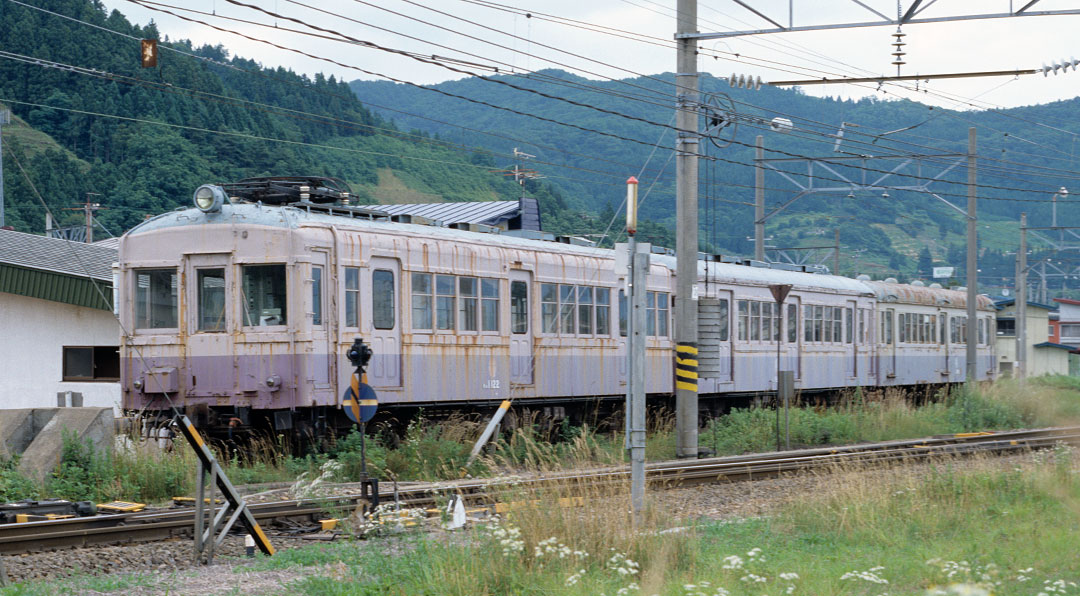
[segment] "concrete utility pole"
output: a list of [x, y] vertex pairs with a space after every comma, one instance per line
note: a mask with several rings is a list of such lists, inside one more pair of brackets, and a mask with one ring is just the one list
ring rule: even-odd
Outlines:
[[628, 282], [630, 312], [628, 336], [628, 377], [626, 404], [627, 414], [627, 443], [630, 451], [631, 467], [631, 501], [635, 522], [639, 522], [644, 511], [646, 426], [646, 391], [645, 384], [647, 329], [646, 313], [647, 279], [650, 263], [651, 244], [646, 243], [638, 244], [635, 237], [637, 220], [637, 197], [638, 181], [632, 176], [627, 182]]
[[1016, 336], [1016, 354], [1017, 364], [1016, 377], [1022, 382], [1026, 377], [1026, 313], [1027, 291], [1027, 222], [1026, 213], [1021, 213], [1020, 246], [1017, 258], [1016, 305], [1016, 318], [1014, 332]]
[[5, 220], [5, 204], [4, 197], [3, 174], [3, 156], [2, 133], [3, 125], [10, 123], [10, 110], [0, 110], [0, 229], [6, 225]]
[[967, 224], [967, 315], [968, 321], [966, 339], [966, 379], [969, 384], [975, 383], [977, 376], [977, 340], [978, 336], [977, 301], [977, 248], [976, 181], [976, 127], [969, 127], [968, 161], [967, 166], [968, 179]]
[[761, 261], [765, 260], [764, 232], [765, 222], [764, 172], [764, 165], [762, 160], [764, 159], [763, 136], [757, 135], [755, 143], [755, 220], [754, 224], [755, 236], [755, 260]]
[[[696, 46], [696, 40], [685, 36], [697, 32], [697, 0], [677, 0], [677, 53], [676, 80], [678, 97], [676, 109], [676, 125], [677, 129], [676, 152], [677, 235], [676, 352], [677, 375], [675, 379], [676, 407], [677, 457], [698, 457], [698, 444], [697, 343], [698, 339], [696, 299], [695, 293], [698, 265], [698, 161], [699, 145], [697, 108], [699, 101]], [[680, 369], [693, 375], [679, 376]]]

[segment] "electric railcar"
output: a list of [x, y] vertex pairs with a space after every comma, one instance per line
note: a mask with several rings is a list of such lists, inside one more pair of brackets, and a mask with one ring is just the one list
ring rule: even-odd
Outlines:
[[[496, 403], [504, 399], [547, 405], [624, 395], [627, 377], [625, 272], [615, 271], [615, 251], [512, 236], [357, 217], [354, 211], [311, 204], [272, 205], [218, 200], [207, 209], [195, 208], [165, 213], [136, 226], [120, 240], [117, 308], [126, 333], [121, 342], [123, 408], [162, 415], [174, 403], [207, 428], [263, 426], [318, 432], [345, 423], [341, 395], [353, 370], [344, 354], [357, 336], [375, 351], [366, 374], [383, 407]], [[699, 390], [703, 398], [776, 390], [777, 341], [784, 368], [795, 371], [796, 387], [804, 390], [962, 382], [965, 372], [966, 295], [962, 292], [736, 264], [699, 261]], [[648, 279], [647, 392], [667, 396], [673, 392], [675, 259], [654, 254]], [[979, 297], [979, 380], [992, 378], [993, 310], [988, 299]], [[775, 306], [767, 286], [779, 282], [794, 286], [782, 309]]]

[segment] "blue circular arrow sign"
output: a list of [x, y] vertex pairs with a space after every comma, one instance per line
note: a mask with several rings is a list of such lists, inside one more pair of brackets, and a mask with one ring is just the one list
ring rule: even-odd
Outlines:
[[343, 408], [348, 418], [355, 423], [365, 423], [371, 420], [374, 416], [378, 408], [378, 402], [376, 393], [373, 388], [365, 383], [356, 383], [358, 390], [359, 396], [355, 395], [354, 391], [352, 386], [347, 387], [343, 396]]

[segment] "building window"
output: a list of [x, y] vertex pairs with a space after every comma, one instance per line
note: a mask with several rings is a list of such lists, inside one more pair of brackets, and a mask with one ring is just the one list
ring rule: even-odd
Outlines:
[[120, 367], [119, 348], [114, 346], [72, 347], [67, 346], [63, 348], [63, 360], [62, 381], [119, 381]]
[[135, 326], [141, 329], [178, 328], [178, 277], [175, 269], [145, 269], [135, 271], [135, 297], [136, 301]]
[[376, 329], [393, 329], [395, 325], [395, 293], [394, 272], [387, 270], [375, 270], [372, 275], [372, 310], [373, 324]]
[[481, 294], [481, 327], [483, 331], [499, 331], [499, 280], [483, 278], [480, 280]]
[[558, 286], [554, 284], [541, 284], [541, 291], [542, 319], [542, 331], [545, 333], [558, 333]]
[[1063, 339], [1067, 337], [1071, 339], [1080, 338], [1080, 324], [1059, 324], [1061, 337]]
[[222, 332], [226, 330], [225, 311], [226, 304], [225, 297], [225, 271], [222, 267], [213, 269], [197, 269], [198, 307], [198, 330], [208, 332]]
[[460, 277], [458, 280], [458, 287], [460, 298], [460, 330], [465, 331], [478, 331], [478, 279], [473, 277]]
[[345, 276], [345, 326], [352, 328], [359, 328], [359, 268], [351, 267], [344, 268]]
[[522, 281], [513, 281], [510, 288], [511, 324], [511, 331], [515, 334], [524, 334], [528, 333], [529, 322], [528, 305], [528, 286], [526, 282]]
[[243, 318], [245, 326], [271, 326], [287, 324], [286, 298], [287, 294], [286, 275], [286, 268], [284, 264], [271, 264], [267, 265], [246, 265], [241, 267], [242, 277], [242, 290]]
[[431, 274], [413, 273], [411, 278], [412, 286], [412, 329], [433, 330], [433, 292]]
[[595, 290], [596, 308], [596, 332], [597, 336], [605, 337], [610, 335], [610, 288], [598, 288]]
[[323, 325], [322, 314], [322, 267], [316, 266], [312, 266], [312, 323], [315, 327]]
[[584, 335], [591, 335], [593, 332], [593, 288], [580, 285], [577, 289], [578, 317], [578, 333]]

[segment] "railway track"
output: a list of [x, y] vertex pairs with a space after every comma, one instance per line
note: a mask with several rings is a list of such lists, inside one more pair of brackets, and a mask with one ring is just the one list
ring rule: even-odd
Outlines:
[[[749, 455], [651, 463], [647, 467], [647, 480], [651, 485], [669, 487], [721, 481], [741, 481], [771, 477], [786, 473], [829, 468], [834, 466], [919, 460], [943, 456], [960, 456], [978, 453], [1000, 454], [1052, 447], [1058, 443], [1080, 444], [1080, 426], [1033, 430], [953, 435], [922, 439]], [[194, 521], [194, 509], [174, 509], [0, 525], [0, 555], [112, 544], [155, 541], [192, 536]], [[508, 479], [457, 481], [408, 485], [395, 493], [385, 490], [380, 493], [380, 501], [398, 501], [407, 507], [430, 507], [449, 494], [458, 494], [471, 503], [490, 504], [517, 490], [564, 485], [580, 482], [617, 484], [629, 480], [629, 468], [624, 466], [532, 475]], [[362, 501], [356, 495], [327, 498], [256, 503], [249, 505], [257, 520], [265, 527], [284, 520], [311, 522], [330, 513], [349, 513]]]

